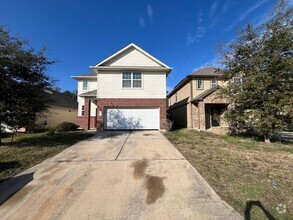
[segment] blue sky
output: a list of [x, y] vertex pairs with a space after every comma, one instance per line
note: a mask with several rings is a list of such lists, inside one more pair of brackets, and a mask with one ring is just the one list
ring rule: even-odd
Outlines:
[[10, 31], [28, 39], [31, 45], [38, 50], [44, 46], [48, 48], [47, 56], [52, 59], [56, 59], [60, 61], [49, 68], [48, 74], [60, 81], [56, 84], [63, 90], [76, 90], [76, 81], [69, 76], [91, 72], [89, 66], [94, 65], [132, 42], [174, 69], [166, 80], [169, 91], [185, 76], [195, 70], [216, 62], [218, 56], [215, 50], [219, 42], [228, 42], [234, 39], [236, 29], [248, 22], [258, 25], [265, 21], [272, 12], [274, 0], [196, 0], [186, 1], [182, 0], [172, 1], [167, 0], [143, 1], [125, 0], [121, 1], [73, 0], [12, 0], [1, 2], [0, 24], [8, 25]]

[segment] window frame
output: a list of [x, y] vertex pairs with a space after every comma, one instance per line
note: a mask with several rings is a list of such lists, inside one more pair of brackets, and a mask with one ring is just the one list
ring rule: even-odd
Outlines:
[[[122, 72], [122, 85], [121, 83], [122, 89], [142, 89], [143, 87], [143, 73], [139, 71], [135, 71], [129, 72], [131, 71], [124, 71], [126, 72]], [[130, 81], [130, 87], [124, 87], [123, 85], [123, 81], [127, 81], [125, 80]], [[124, 79], [124, 73], [130, 73], [130, 79]], [[134, 79], [135, 72], [136, 73], [140, 73], [140, 79]], [[140, 87], [133, 86], [135, 81], [138, 82], [140, 81]]]
[[85, 105], [82, 105], [81, 108], [81, 116], [84, 116], [85, 114]]
[[[242, 77], [238, 76], [234, 76], [236, 77], [232, 77], [232, 83], [237, 84], [242, 84], [243, 80], [242, 82]], [[235, 82], [235, 79], [239, 79], [239, 82]]]
[[[203, 77], [200, 77], [196, 79], [196, 89], [199, 90], [203, 90], [204, 88], [204, 81]], [[199, 80], [201, 80], [202, 84], [201, 83], [202, 87], [200, 89], [198, 82], [199, 84]]]
[[[83, 91], [87, 91], [88, 90], [88, 86], [89, 84], [87, 79], [83, 79], [82, 82], [82, 89]], [[86, 85], [86, 87], [84, 86]], [[86, 81], [86, 84], [85, 83]]]
[[[212, 78], [211, 79], [211, 88], [216, 87], [218, 85], [218, 81], [216, 77], [214, 77]], [[215, 80], [215, 83], [213, 83], [213, 79]]]

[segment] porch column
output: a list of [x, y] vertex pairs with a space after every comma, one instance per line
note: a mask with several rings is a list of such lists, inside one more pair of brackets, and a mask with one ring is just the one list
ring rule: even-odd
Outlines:
[[90, 129], [90, 120], [91, 104], [91, 100], [89, 99], [85, 99], [85, 112], [84, 116], [86, 120], [87, 123], [85, 129], [88, 130]]
[[199, 120], [199, 130], [206, 130], [206, 118], [205, 114], [206, 114], [205, 110], [205, 106], [204, 102], [200, 101], [198, 104], [198, 108]]

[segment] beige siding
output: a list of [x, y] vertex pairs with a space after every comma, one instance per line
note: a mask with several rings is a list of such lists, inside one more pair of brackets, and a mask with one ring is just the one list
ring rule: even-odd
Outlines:
[[166, 72], [142, 72], [142, 88], [122, 88], [122, 72], [118, 71], [99, 71], [98, 78], [98, 98], [166, 98]]
[[[43, 116], [37, 118], [36, 123], [40, 128], [44, 127], [45, 128], [50, 128], [55, 127], [62, 122], [66, 121], [69, 122], [76, 123], [77, 109], [70, 109], [53, 106], [51, 106], [48, 108], [48, 112], [47, 112], [41, 115]], [[47, 125], [43, 125], [45, 124], [45, 121]]]
[[97, 79], [87, 79], [88, 81], [88, 88], [87, 90], [83, 90], [83, 79], [79, 79], [78, 82], [78, 95], [83, 93], [91, 91], [97, 89]]
[[170, 106], [174, 104], [175, 104], [176, 100], [176, 94], [177, 92], [177, 102], [179, 102], [187, 98], [189, 98], [185, 101], [191, 101], [189, 100], [190, 96], [190, 83], [188, 83], [179, 90], [170, 97]]
[[[204, 88], [202, 89], [197, 89], [197, 79], [192, 79], [193, 94], [193, 98], [194, 98], [206, 90], [210, 89], [211, 87], [211, 77], [205, 77], [204, 79], [203, 77], [204, 83]], [[219, 86], [223, 86], [223, 81], [218, 79], [217, 83], [218, 83]]]
[[112, 59], [105, 63], [106, 66], [157, 66], [159, 67], [160, 65], [158, 63], [146, 56], [142, 53], [134, 48], [131, 48], [126, 51], [118, 56]]

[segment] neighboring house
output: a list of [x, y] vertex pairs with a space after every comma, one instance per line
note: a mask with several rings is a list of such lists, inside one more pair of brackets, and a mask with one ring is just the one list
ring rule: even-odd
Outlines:
[[189, 128], [201, 130], [216, 130], [215, 127], [229, 127], [223, 116], [228, 105], [226, 100], [222, 98], [219, 89], [224, 83], [220, 74], [216, 72], [214, 68], [206, 67], [187, 76], [180, 82], [176, 86], [168, 95], [168, 110], [171, 120], [173, 120], [176, 125]]
[[77, 122], [83, 129], [127, 130], [136, 129], [166, 129], [166, 78], [172, 69], [134, 44], [130, 44], [116, 53], [94, 66], [89, 66], [94, 72], [71, 77], [78, 81], [78, 109]]
[[36, 128], [50, 128], [55, 127], [59, 124], [64, 121], [69, 122], [76, 123], [76, 118], [78, 106], [77, 100], [76, 96], [71, 96], [61, 93], [54, 91], [46, 91], [46, 95], [50, 96], [51, 101], [49, 105], [49, 107], [46, 112], [41, 113], [37, 118], [36, 122], [35, 123]]
[[[54, 128], [55, 127], [62, 122], [66, 121], [67, 122], [71, 122], [76, 124], [76, 118], [78, 107], [77, 99], [76, 96], [72, 96], [66, 95], [65, 94], [54, 91], [50, 91], [46, 90], [44, 94], [45, 95], [49, 96], [51, 100], [49, 104], [49, 106], [47, 110], [41, 113], [39, 113], [37, 117], [35, 122], [33, 122], [29, 125], [28, 126], [17, 129], [18, 132], [26, 132], [27, 128], [32, 129]], [[2, 126], [5, 132], [13, 132], [13, 128], [10, 127], [4, 124], [2, 124]]]

